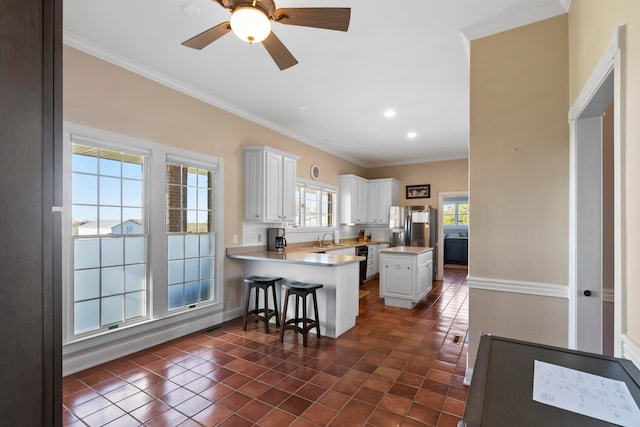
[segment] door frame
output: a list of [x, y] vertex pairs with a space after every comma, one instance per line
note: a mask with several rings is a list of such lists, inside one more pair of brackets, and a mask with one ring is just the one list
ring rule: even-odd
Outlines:
[[[443, 280], [444, 276], [444, 249], [443, 214], [444, 216], [443, 209], [444, 201], [445, 197], [454, 197], [465, 196], [469, 197], [469, 191], [453, 191], [451, 192], [439, 192], [438, 228], [438, 239], [437, 246], [438, 244], [437, 269], [437, 273], [436, 280]], [[470, 215], [470, 222], [471, 220], [471, 213]]]
[[576, 349], [579, 323], [577, 305], [578, 232], [577, 191], [577, 151], [579, 119], [595, 116], [600, 109], [604, 110], [610, 103], [602, 98], [605, 91], [600, 90], [613, 79], [614, 127], [614, 270], [614, 355], [618, 357], [622, 356], [622, 335], [627, 330], [624, 321], [626, 317], [624, 301], [622, 297], [626, 282], [625, 275], [625, 242], [626, 226], [624, 213], [625, 203], [625, 118], [626, 114], [625, 59], [626, 26], [621, 26], [616, 29], [607, 48], [569, 111], [570, 137], [570, 190], [569, 219], [569, 321], [568, 326], [569, 348]]

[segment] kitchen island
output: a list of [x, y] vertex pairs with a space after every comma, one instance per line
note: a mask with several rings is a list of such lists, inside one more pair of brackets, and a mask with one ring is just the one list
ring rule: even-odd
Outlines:
[[428, 247], [398, 246], [380, 250], [380, 297], [384, 298], [387, 305], [405, 308], [414, 308], [417, 304], [432, 288], [433, 264], [433, 248]]
[[[243, 261], [243, 276], [248, 277], [252, 275], [281, 277], [286, 280], [322, 284], [323, 288], [317, 290], [321, 335], [336, 338], [348, 330], [355, 326], [355, 321], [359, 311], [359, 263], [366, 258], [360, 256], [338, 255], [298, 251], [292, 252], [280, 252], [235, 250], [230, 248], [227, 252], [227, 257]], [[282, 309], [282, 293], [281, 284], [277, 283], [278, 307]], [[293, 304], [290, 304], [290, 310], [289, 317], [293, 314]]]

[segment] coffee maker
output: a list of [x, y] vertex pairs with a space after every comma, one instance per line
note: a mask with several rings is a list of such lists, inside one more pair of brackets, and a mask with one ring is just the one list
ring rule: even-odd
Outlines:
[[267, 251], [275, 251], [282, 252], [286, 246], [285, 232], [285, 228], [267, 228]]

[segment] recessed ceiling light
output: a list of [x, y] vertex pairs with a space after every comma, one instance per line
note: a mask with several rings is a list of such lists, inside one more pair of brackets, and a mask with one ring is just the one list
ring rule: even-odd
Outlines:
[[411, 139], [415, 139], [417, 137], [417, 133], [413, 131], [407, 133], [407, 138]]
[[395, 117], [396, 113], [394, 110], [386, 110], [384, 114], [386, 118], [391, 118]]
[[200, 13], [200, 9], [195, 5], [191, 3], [185, 3], [181, 5], [181, 10], [184, 15], [191, 17], [195, 17], [199, 15]]

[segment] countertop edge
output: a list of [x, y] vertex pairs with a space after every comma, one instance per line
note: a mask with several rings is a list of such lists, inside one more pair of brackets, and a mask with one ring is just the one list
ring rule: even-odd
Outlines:
[[433, 247], [427, 247], [405, 246], [394, 246], [396, 247], [391, 247], [383, 249], [379, 252], [384, 253], [390, 253], [404, 255], [415, 255], [431, 251], [435, 251]]
[[354, 263], [358, 263], [367, 259], [361, 256], [339, 255], [300, 252], [286, 253], [264, 251], [260, 251], [240, 253], [227, 252], [226, 256], [229, 258], [250, 261], [275, 262], [300, 264], [327, 267], [337, 267]]

